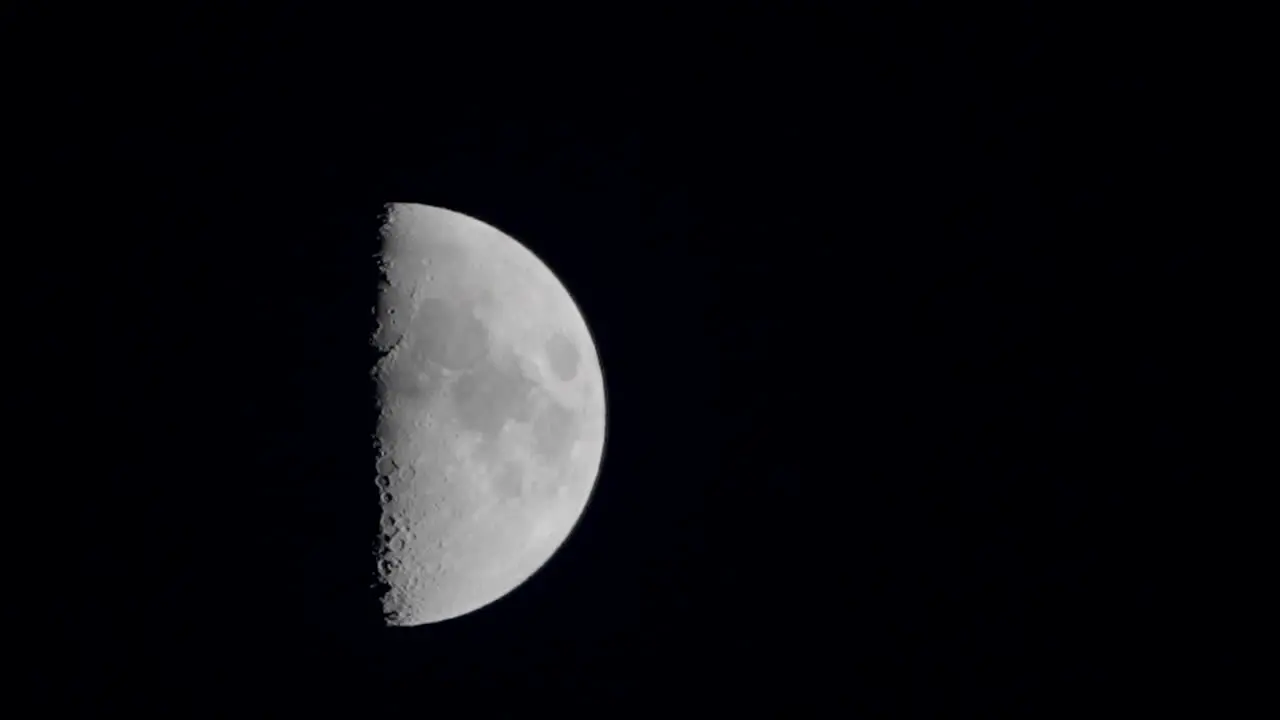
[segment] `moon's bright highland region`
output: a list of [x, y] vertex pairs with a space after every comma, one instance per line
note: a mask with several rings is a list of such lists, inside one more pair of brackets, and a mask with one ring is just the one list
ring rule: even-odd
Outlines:
[[402, 203], [388, 205], [382, 232], [381, 267], [383, 274], [374, 342], [381, 355], [375, 370], [380, 396], [377, 479], [381, 495], [381, 533], [378, 543], [378, 574], [385, 590], [382, 605], [388, 625], [407, 626], [436, 622], [470, 613], [506, 595], [535, 573], [563, 543], [587, 505], [601, 463], [605, 430], [605, 396], [598, 356], [581, 312], [554, 273], [526, 247], [494, 228], [465, 215], [437, 207]]

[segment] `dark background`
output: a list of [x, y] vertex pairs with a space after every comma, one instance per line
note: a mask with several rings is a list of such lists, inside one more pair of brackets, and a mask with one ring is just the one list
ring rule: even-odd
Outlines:
[[[1184, 199], [1186, 151], [1173, 128], [1178, 54], [1152, 18], [1034, 13], [1019, 5], [987, 10], [811, 4], [770, 12], [750, 3], [722, 13], [583, 11], [476, 19], [419, 11], [180, 3], [162, 11], [67, 13], [18, 4], [10, 13], [12, 152], [24, 197], [13, 265], [32, 287], [14, 334], [40, 374], [15, 389], [32, 444], [19, 448], [11, 509], [20, 538], [6, 585], [25, 608], [12, 617], [22, 688], [36, 691], [41, 716], [368, 716], [390, 708], [419, 714], [623, 716], [648, 700], [675, 713], [1037, 718], [1221, 701], [1219, 675], [1236, 661], [1224, 620], [1238, 579], [1225, 502], [1208, 489], [1227, 472], [1208, 428], [1228, 397], [1207, 354], [1232, 340], [1223, 271], [1194, 227], [1197, 205]], [[405, 630], [380, 628], [370, 572], [377, 513], [372, 474], [373, 384], [368, 376], [379, 208], [390, 200], [440, 205], [481, 218], [526, 243], [559, 274], [584, 311], [603, 361], [611, 422], [598, 491], [572, 538], [547, 566], [512, 595], [454, 622]]]

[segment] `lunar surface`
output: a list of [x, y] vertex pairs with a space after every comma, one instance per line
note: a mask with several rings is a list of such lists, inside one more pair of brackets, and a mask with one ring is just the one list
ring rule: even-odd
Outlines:
[[585, 321], [567, 290], [548, 268], [524, 246], [487, 224], [446, 209], [413, 204], [387, 205], [381, 257], [383, 277], [374, 342], [381, 354], [375, 370], [380, 396], [377, 479], [382, 506], [378, 559], [386, 622], [401, 626], [437, 622], [472, 612], [511, 592], [542, 566], [563, 543], [584, 511], [601, 463], [605, 429], [605, 397], [599, 360]]

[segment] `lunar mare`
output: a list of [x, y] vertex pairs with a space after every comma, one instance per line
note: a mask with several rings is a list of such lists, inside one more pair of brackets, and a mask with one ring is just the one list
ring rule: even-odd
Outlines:
[[382, 356], [375, 370], [380, 392], [378, 481], [382, 510], [378, 573], [387, 590], [382, 603], [390, 625], [413, 625], [456, 617], [493, 602], [525, 581], [559, 548], [584, 510], [598, 471], [604, 445], [605, 399], [598, 356], [582, 315], [566, 289], [543, 262], [516, 241], [488, 225], [449, 210], [414, 204], [388, 205], [381, 258], [384, 280], [378, 306], [379, 328], [373, 340]]

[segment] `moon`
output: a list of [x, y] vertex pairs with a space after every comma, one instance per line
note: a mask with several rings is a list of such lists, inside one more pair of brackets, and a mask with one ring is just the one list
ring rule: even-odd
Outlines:
[[421, 204], [397, 203], [386, 205], [380, 260], [382, 275], [373, 343], [381, 355], [374, 369], [379, 391], [377, 483], [382, 507], [376, 554], [385, 621], [394, 627], [440, 622], [478, 610], [511, 592], [545, 564], [565, 541], [585, 509], [600, 469], [605, 437], [605, 394], [598, 354], [582, 314], [562, 282], [530, 250], [492, 226], [457, 212]]

